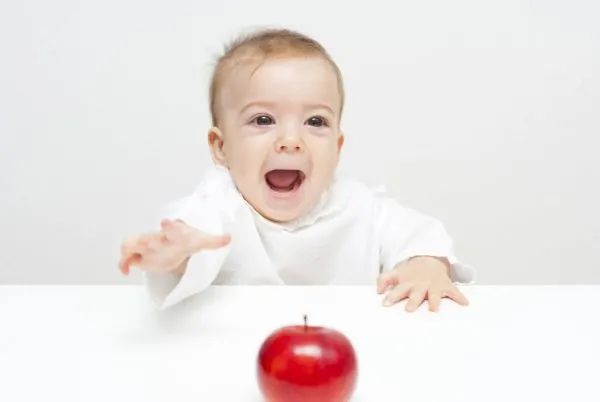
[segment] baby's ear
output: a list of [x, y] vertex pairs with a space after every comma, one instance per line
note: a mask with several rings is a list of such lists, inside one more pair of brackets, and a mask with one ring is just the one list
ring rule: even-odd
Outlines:
[[208, 133], [208, 142], [210, 150], [214, 163], [222, 166], [227, 167], [227, 164], [224, 152], [224, 146], [223, 135], [221, 131], [216, 127], [211, 127]]
[[338, 148], [338, 153], [341, 152], [342, 149], [345, 141], [345, 137], [343, 133], [343, 132], [340, 131], [337, 142]]

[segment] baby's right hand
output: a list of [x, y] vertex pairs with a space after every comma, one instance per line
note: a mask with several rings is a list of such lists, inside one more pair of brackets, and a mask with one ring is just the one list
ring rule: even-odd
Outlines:
[[126, 276], [130, 271], [131, 266], [136, 266], [143, 270], [166, 273], [179, 270], [185, 263], [190, 256], [202, 250], [220, 248], [230, 243], [230, 236], [211, 236], [180, 221], [171, 221], [166, 219], [161, 222], [162, 231], [127, 239], [121, 247], [121, 256], [119, 267], [122, 273]]

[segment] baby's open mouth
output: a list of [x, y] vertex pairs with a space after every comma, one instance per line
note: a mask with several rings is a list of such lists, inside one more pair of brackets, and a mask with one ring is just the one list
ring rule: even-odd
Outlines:
[[265, 180], [268, 185], [273, 191], [280, 192], [289, 192], [293, 191], [297, 189], [301, 186], [304, 181], [306, 177], [302, 171], [298, 170], [273, 170], [268, 172], [265, 176]]

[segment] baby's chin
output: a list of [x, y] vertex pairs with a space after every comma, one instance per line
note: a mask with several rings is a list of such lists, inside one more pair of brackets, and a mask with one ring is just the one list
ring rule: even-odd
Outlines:
[[287, 198], [279, 198], [279, 195], [270, 194], [270, 189], [264, 190], [263, 195], [255, 208], [264, 218], [272, 222], [283, 224], [290, 223], [302, 218], [312, 210], [317, 203], [319, 199], [318, 195], [314, 194], [308, 187], [298, 189], [296, 193]]
[[260, 202], [259, 205], [254, 206], [255, 210], [264, 218], [272, 222], [283, 224], [294, 222], [306, 215], [310, 210], [312, 206], [306, 202], [300, 202], [294, 205], [273, 205], [267, 202]]
[[291, 223], [299, 219], [304, 215], [301, 213], [288, 213], [277, 211], [266, 211], [257, 209], [257, 212], [265, 219], [271, 222], [278, 224], [286, 224]]

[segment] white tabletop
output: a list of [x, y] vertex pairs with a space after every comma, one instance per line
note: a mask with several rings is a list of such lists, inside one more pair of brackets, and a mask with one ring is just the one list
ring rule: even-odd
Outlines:
[[159, 312], [151, 305], [143, 288], [134, 286], [62, 287], [8, 287], [0, 287], [0, 401], [10, 402], [56, 400], [63, 402], [141, 401], [146, 402], [261, 401], [255, 375], [255, 359], [260, 344], [270, 331], [284, 325], [301, 323], [303, 314], [308, 314], [309, 323], [333, 327], [345, 333], [355, 345], [359, 361], [359, 378], [354, 401], [442, 401], [446, 402], [535, 401], [600, 401], [600, 287], [587, 286], [509, 287], [463, 287], [471, 302], [470, 307], [461, 307], [445, 300], [439, 313], [429, 313], [425, 307], [415, 313], [405, 313], [402, 304], [386, 309], [372, 287], [234, 287], [212, 288], [203, 294], [167, 311]]

